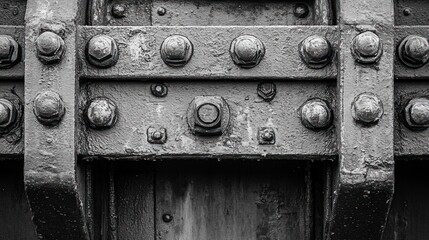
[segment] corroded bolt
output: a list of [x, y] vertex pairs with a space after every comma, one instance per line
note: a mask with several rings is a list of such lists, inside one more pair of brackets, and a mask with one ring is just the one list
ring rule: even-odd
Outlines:
[[313, 130], [324, 129], [330, 126], [332, 121], [332, 112], [330, 108], [326, 103], [326, 102], [320, 99], [313, 99], [308, 101], [302, 106], [300, 110], [301, 120], [302, 123], [305, 127]]
[[113, 16], [113, 17], [117, 18], [121, 18], [125, 17], [126, 10], [126, 8], [127, 10], [126, 5], [122, 4], [113, 4], [112, 7], [111, 12]]
[[201, 135], [209, 136], [220, 135], [228, 128], [229, 124], [230, 114], [229, 107], [226, 101], [222, 97], [216, 96], [198, 96], [193, 99], [189, 106], [187, 113], [187, 118], [188, 124], [194, 134]]
[[167, 86], [161, 83], [151, 84], [151, 91], [154, 96], [159, 97], [164, 97], [168, 94], [168, 90]]
[[97, 67], [103, 68], [107, 68], [115, 65], [118, 60], [119, 56], [118, 48], [116, 42], [112, 37], [105, 35], [97, 35], [92, 38], [88, 43], [87, 48], [87, 56], [89, 63]]
[[416, 98], [411, 100], [410, 100], [406, 106], [404, 112], [405, 116], [406, 124], [409, 128], [418, 130], [419, 129], [425, 129], [429, 127], [429, 99], [425, 98]]
[[263, 140], [268, 142], [273, 140], [274, 139], [274, 135], [271, 131], [267, 130], [265, 130], [262, 135], [262, 138]]
[[427, 39], [419, 36], [411, 35], [402, 40], [398, 48], [398, 56], [402, 63], [409, 67], [413, 68], [417, 68], [421, 67], [427, 63], [429, 58], [429, 44]]
[[328, 40], [321, 36], [314, 35], [308, 37], [302, 41], [299, 45], [299, 49], [300, 55], [303, 61], [311, 68], [322, 68], [327, 65], [330, 61], [332, 53], [331, 46]]
[[382, 117], [383, 113], [383, 106], [381, 100], [375, 95], [371, 93], [363, 93], [356, 96], [352, 104], [352, 116], [356, 121], [369, 124], [378, 122], [381, 117]]
[[40, 34], [35, 43], [36, 45], [37, 52], [37, 56], [42, 63], [46, 64], [50, 64], [60, 62], [64, 54], [65, 50], [65, 45], [64, 41], [60, 36], [55, 33], [47, 31]]
[[59, 123], [63, 117], [65, 113], [65, 109], [64, 104], [59, 94], [55, 92], [51, 91], [45, 91], [37, 94], [34, 100], [33, 111], [36, 117], [39, 122], [45, 125], [55, 125]]
[[269, 127], [263, 127], [258, 129], [258, 140], [259, 144], [264, 145], [276, 144], [275, 143], [275, 132], [273, 128]]
[[383, 46], [379, 37], [375, 33], [370, 31], [366, 31], [356, 36], [353, 40], [351, 51], [353, 56], [354, 56], [356, 61], [362, 63], [367, 64], [374, 63], [378, 62], [382, 55], [383, 51]]
[[152, 135], [152, 139], [157, 140], [159, 140], [163, 138], [163, 133], [161, 131], [157, 130], [153, 132]]
[[306, 4], [298, 3], [300, 4], [296, 4], [294, 10], [294, 16], [300, 18], [305, 18], [307, 17], [309, 13], [309, 9], [307, 5]]
[[15, 122], [17, 118], [17, 110], [15, 106], [14, 106], [12, 102], [4, 98], [1, 98], [0, 101], [0, 129], [3, 130], [13, 125]]
[[115, 125], [117, 121], [118, 110], [116, 104], [108, 98], [104, 97], [97, 97], [99, 98], [92, 99], [87, 107], [86, 112], [86, 116], [89, 126], [94, 129], [104, 129], [109, 128]]
[[163, 42], [160, 51], [162, 59], [167, 66], [176, 67], [181, 67], [187, 64], [190, 60], [192, 56], [193, 52], [193, 46], [189, 39], [183, 36], [179, 35], [168, 36]]
[[0, 68], [9, 68], [16, 64], [18, 62], [19, 58], [19, 51], [20, 51], [18, 43], [10, 36], [6, 35], [0, 35]]
[[263, 82], [258, 84], [257, 91], [258, 96], [262, 98], [263, 100], [268, 102], [272, 100], [275, 97], [276, 93], [276, 86], [274, 83], [268, 82]]
[[220, 111], [219, 107], [211, 103], [206, 103], [199, 106], [199, 108], [197, 110], [197, 114], [198, 118], [203, 124], [210, 125], [216, 122], [218, 119], [220, 115]]
[[243, 35], [234, 39], [231, 44], [230, 49], [230, 54], [235, 64], [243, 68], [252, 68], [258, 65], [263, 58], [265, 54], [265, 47], [262, 42], [262, 41], [255, 37], [250, 35]]

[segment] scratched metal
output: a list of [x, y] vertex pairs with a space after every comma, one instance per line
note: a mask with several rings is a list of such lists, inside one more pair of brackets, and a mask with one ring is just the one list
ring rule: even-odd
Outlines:
[[2, 81], [14, 79], [14, 80], [19, 79], [23, 79], [24, 77], [24, 60], [23, 62], [24, 56], [24, 26], [0, 26], [0, 35], [9, 35], [13, 38], [14, 38], [20, 47], [21, 59], [18, 63], [10, 68], [6, 69], [0, 69], [0, 81]]
[[[336, 75], [336, 62], [334, 56], [332, 62], [322, 69], [310, 69], [302, 61], [298, 52], [298, 44], [308, 36], [316, 34], [326, 37], [332, 44], [335, 51], [338, 47], [336, 27], [320, 26], [301, 27], [297, 26], [277, 27], [88, 27], [79, 27], [80, 37], [78, 41], [79, 57], [81, 64], [81, 76], [87, 78], [120, 79], [124, 78], [142, 80], [150, 78], [183, 78], [199, 80], [212, 79], [226, 79], [237, 80], [238, 78], [255, 80], [260, 79], [266, 79], [288, 80], [292, 79], [309, 80], [334, 79]], [[265, 56], [259, 65], [251, 69], [242, 69], [234, 64], [229, 53], [229, 48], [233, 39], [244, 34], [249, 34], [258, 37], [264, 44], [266, 48]], [[119, 50], [119, 61], [115, 66], [105, 69], [100, 69], [88, 64], [85, 53], [85, 47], [90, 38], [99, 34], [105, 34], [111, 36], [117, 41]], [[179, 68], [171, 68], [162, 61], [159, 50], [162, 42], [167, 37], [175, 34], [180, 34], [189, 38], [194, 46], [194, 54], [186, 66]]]
[[[336, 147], [335, 128], [332, 126], [326, 130], [315, 132], [304, 127], [301, 123], [298, 109], [309, 99], [314, 98], [325, 99], [331, 107], [335, 107], [334, 83], [328, 82], [277, 82], [277, 95], [269, 104], [257, 96], [257, 82], [197, 82], [177, 81], [165, 83], [169, 89], [167, 97], [158, 98], [151, 95], [150, 88], [150, 83], [140, 82], [123, 82], [94, 82], [86, 83], [81, 86], [80, 108], [82, 117], [82, 112], [88, 99], [101, 96], [108, 97], [117, 104], [119, 112], [117, 124], [113, 128], [104, 130], [89, 129], [82, 118], [80, 122], [80, 142], [79, 154], [84, 155], [97, 155], [117, 157], [126, 156], [154, 157], [161, 156], [184, 156], [188, 157], [197, 156], [229, 157], [254, 156], [261, 158], [266, 157], [299, 157], [324, 156], [331, 157], [336, 154]], [[206, 96], [213, 95], [222, 96], [229, 104], [231, 115], [230, 127], [223, 136], [216, 137], [194, 136], [188, 126], [186, 118], [188, 105], [195, 96]], [[167, 129], [167, 142], [163, 144], [151, 144], [147, 142], [146, 130], [150, 127], [163, 127]], [[257, 135], [259, 127], [273, 127], [276, 133], [276, 145], [259, 145]]]

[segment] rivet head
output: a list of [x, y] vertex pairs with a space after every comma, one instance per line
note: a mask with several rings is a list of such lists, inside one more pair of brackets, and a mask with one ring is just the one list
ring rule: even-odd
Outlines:
[[398, 48], [398, 54], [399, 58], [403, 64], [409, 67], [414, 68], [418, 68], [424, 66], [428, 62], [429, 56], [429, 44], [427, 39], [423, 37], [411, 35], [403, 39], [400, 44]]
[[377, 123], [382, 116], [384, 111], [382, 103], [380, 99], [375, 95], [371, 93], [363, 93], [356, 96], [352, 104], [352, 116], [355, 120], [355, 121], [367, 124]]
[[296, 4], [294, 10], [294, 16], [298, 18], [306, 18], [309, 14], [309, 9], [307, 5], [306, 4], [298, 3], [300, 4]]
[[59, 123], [63, 117], [65, 113], [65, 109], [64, 104], [59, 94], [55, 92], [51, 91], [45, 91], [37, 94], [34, 100], [33, 111], [36, 117], [39, 122], [45, 125], [55, 125]]
[[165, 97], [168, 93], [168, 89], [166, 85], [161, 83], [151, 84], [151, 92], [154, 96], [159, 97]]
[[163, 214], [162, 216], [162, 220], [166, 223], [168, 223], [172, 221], [173, 220], [173, 216], [169, 214]]
[[429, 99], [425, 98], [416, 98], [409, 101], [405, 108], [404, 114], [405, 114], [406, 125], [411, 129], [414, 130], [423, 130], [429, 127]]
[[112, 37], [105, 35], [99, 35], [94, 37], [88, 42], [87, 49], [87, 58], [90, 64], [97, 67], [102, 68], [106, 68], [114, 66], [117, 63], [119, 56], [118, 48], [116, 42]]
[[234, 39], [231, 44], [230, 49], [230, 54], [235, 64], [243, 68], [252, 68], [256, 66], [260, 63], [263, 58], [265, 54], [265, 47], [262, 42], [262, 41], [255, 37], [250, 35], [243, 35]]
[[375, 33], [370, 31], [365, 32], [361, 33], [354, 38], [353, 41], [351, 50], [352, 54], [357, 62], [365, 64], [369, 64], [378, 62], [382, 55], [383, 51], [383, 46], [381, 41], [379, 37]]
[[325, 67], [329, 63], [331, 59], [332, 52], [330, 43], [327, 39], [321, 36], [314, 35], [308, 37], [302, 41], [299, 45], [299, 49], [300, 55], [303, 61], [307, 64], [309, 68], [314, 68], [316, 69]]
[[126, 10], [126, 8], [127, 10], [126, 5], [122, 4], [113, 4], [112, 7], [111, 12], [113, 16], [113, 17], [117, 18], [121, 18], [125, 17]]
[[17, 110], [13, 103], [7, 99], [1, 98], [0, 99], [0, 126], [1, 130], [3, 130], [13, 125], [17, 119]]
[[99, 98], [92, 99], [88, 105], [86, 109], [86, 117], [90, 127], [94, 129], [104, 129], [109, 128], [115, 125], [117, 121], [118, 109], [115, 103], [109, 99], [105, 97], [97, 97]]
[[274, 83], [268, 82], [263, 82], [258, 84], [257, 91], [258, 96], [262, 98], [263, 100], [268, 102], [273, 100], [276, 94], [276, 86]]
[[325, 101], [318, 99], [313, 99], [306, 102], [300, 109], [301, 121], [303, 125], [307, 128], [314, 130], [326, 129], [331, 125], [332, 121], [332, 111]]
[[36, 42], [37, 56], [42, 63], [46, 64], [50, 64], [60, 62], [64, 54], [65, 50], [65, 45], [64, 41], [60, 36], [55, 33], [49, 31], [41, 33], [36, 40]]
[[19, 53], [20, 49], [18, 44], [11, 36], [5, 35], [0, 35], [0, 69], [10, 68], [11, 67], [17, 63], [19, 59]]
[[166, 9], [163, 7], [159, 7], [157, 10], [157, 14], [160, 16], [164, 16], [166, 13]]
[[161, 57], [165, 64], [172, 67], [181, 67], [187, 64], [190, 60], [192, 56], [193, 52], [193, 46], [189, 39], [183, 36], [179, 35], [174, 35], [166, 38], [163, 42], [161, 46], [160, 53], [161, 51]]

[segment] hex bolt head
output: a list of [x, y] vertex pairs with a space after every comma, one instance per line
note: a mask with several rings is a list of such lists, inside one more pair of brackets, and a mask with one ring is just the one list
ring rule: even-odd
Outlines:
[[313, 99], [306, 102], [300, 109], [300, 115], [302, 124], [307, 128], [313, 130], [319, 130], [328, 128], [332, 122], [332, 109], [328, 106], [326, 102], [320, 99]]
[[4, 98], [0, 98], [0, 126], [1, 132], [13, 125], [16, 121], [18, 112], [17, 109], [12, 102], [7, 99]]
[[309, 14], [309, 9], [307, 5], [306, 4], [298, 3], [300, 4], [296, 4], [294, 10], [294, 16], [298, 18], [306, 18]]
[[405, 124], [407, 127], [413, 130], [423, 130], [428, 128], [429, 126], [429, 99], [425, 98], [416, 98], [409, 101], [404, 110], [404, 117], [406, 121]]
[[427, 39], [423, 37], [411, 35], [403, 39], [400, 44], [398, 48], [398, 54], [399, 58], [403, 64], [411, 68], [418, 68], [424, 66], [428, 62], [429, 56], [429, 44]]
[[258, 84], [257, 91], [258, 96], [262, 98], [265, 101], [269, 102], [273, 100], [276, 94], [276, 86], [274, 83], [268, 82], [263, 82]]
[[352, 117], [358, 122], [366, 124], [372, 124], [378, 122], [382, 116], [384, 111], [383, 106], [381, 101], [375, 94], [369, 93], [362, 93], [355, 97], [351, 107], [352, 113]]
[[10, 68], [11, 67], [18, 63], [20, 55], [20, 49], [18, 44], [11, 36], [5, 35], [0, 35], [0, 69]]
[[257, 136], [259, 144], [262, 145], [270, 145], [275, 144], [275, 132], [273, 128], [269, 127], [263, 127], [258, 129], [258, 136]]
[[87, 48], [87, 58], [89, 63], [94, 66], [101, 68], [106, 68], [114, 66], [117, 62], [119, 57], [119, 53], [118, 48], [116, 42], [112, 37], [105, 35], [97, 35], [92, 38], [88, 43]]
[[64, 104], [59, 94], [55, 92], [51, 91], [45, 91], [36, 95], [33, 104], [33, 111], [37, 119], [41, 124], [49, 126], [57, 125], [62, 119], [65, 113], [65, 109]]
[[115, 103], [109, 99], [105, 97], [99, 97], [91, 100], [88, 105], [86, 109], [86, 117], [89, 127], [93, 129], [104, 129], [113, 127], [117, 121], [118, 109]]
[[113, 17], [117, 18], [121, 18], [125, 17], [125, 15], [127, 8], [125, 4], [113, 4], [112, 6], [111, 13]]
[[151, 92], [154, 96], [159, 97], [165, 97], [168, 93], [168, 89], [166, 85], [161, 83], [155, 83], [157, 84], [152, 84], [150, 88], [151, 88]]
[[60, 36], [55, 33], [47, 31], [39, 35], [35, 42], [37, 51], [37, 56], [42, 63], [47, 64], [51, 64], [60, 62], [63, 57], [65, 50], [65, 45], [64, 41]]
[[381, 41], [379, 37], [375, 33], [370, 31], [365, 32], [361, 33], [354, 38], [352, 43], [351, 52], [357, 62], [367, 64], [375, 63], [379, 61], [383, 53], [383, 46]]
[[238, 66], [244, 68], [252, 68], [256, 66], [260, 63], [263, 58], [265, 54], [265, 47], [262, 42], [262, 41], [255, 37], [250, 35], [243, 35], [234, 39], [231, 44], [230, 49], [230, 54], [234, 63]]
[[308, 37], [302, 41], [299, 45], [299, 50], [301, 58], [308, 66], [309, 68], [318, 69], [325, 67], [329, 63], [331, 59], [332, 53], [331, 45], [327, 39], [321, 36], [314, 35]]
[[161, 57], [165, 64], [171, 67], [182, 67], [186, 65], [190, 60], [193, 54], [193, 46], [189, 39], [183, 36], [179, 35], [173, 35], [166, 38], [163, 42], [160, 49]]

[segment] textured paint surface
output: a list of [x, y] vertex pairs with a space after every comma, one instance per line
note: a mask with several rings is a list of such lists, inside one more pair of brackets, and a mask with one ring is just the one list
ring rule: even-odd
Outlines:
[[20, 58], [21, 60], [15, 65], [10, 68], [6, 69], [0, 69], [0, 78], [3, 82], [5, 80], [18, 79], [22, 79], [24, 76], [24, 49], [25, 44], [24, 41], [24, 27], [22, 26], [0, 26], [0, 34], [3, 35], [8, 35], [12, 37], [18, 44], [20, 47], [20, 53], [21, 57]]

